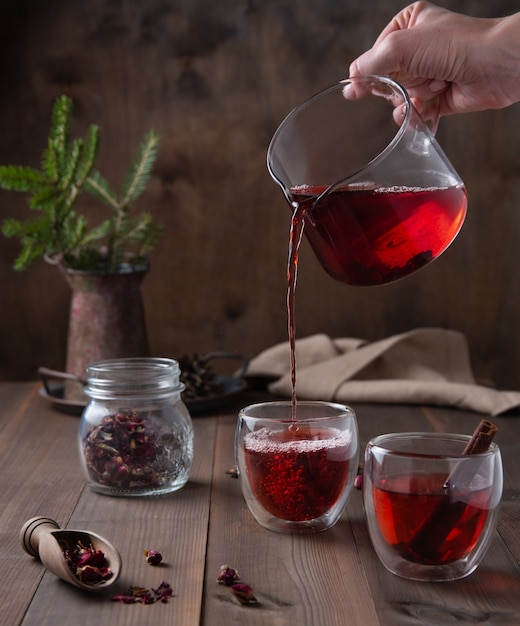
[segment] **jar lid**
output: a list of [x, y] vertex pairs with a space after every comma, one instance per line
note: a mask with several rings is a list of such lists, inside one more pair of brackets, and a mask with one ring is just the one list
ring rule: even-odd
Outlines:
[[178, 362], [172, 359], [155, 357], [127, 358], [103, 360], [92, 363], [87, 367], [87, 386], [84, 391], [88, 396], [98, 399], [105, 399], [113, 396], [122, 397], [153, 397], [158, 398], [169, 395], [175, 392], [179, 393], [183, 391], [185, 386], [180, 380], [180, 368]]

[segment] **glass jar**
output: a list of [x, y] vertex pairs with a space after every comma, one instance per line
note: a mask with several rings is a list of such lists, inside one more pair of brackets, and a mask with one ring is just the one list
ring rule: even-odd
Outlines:
[[179, 363], [171, 359], [153, 357], [114, 359], [95, 362], [87, 367], [87, 384], [85, 391], [89, 401], [82, 415], [79, 432], [80, 456], [89, 486], [95, 491], [106, 495], [135, 496], [164, 494], [180, 489], [187, 482], [193, 458], [193, 429], [190, 415], [180, 395], [185, 386], [180, 381]]

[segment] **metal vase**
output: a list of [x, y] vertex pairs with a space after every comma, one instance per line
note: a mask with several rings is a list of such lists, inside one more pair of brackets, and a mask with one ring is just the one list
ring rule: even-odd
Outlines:
[[[142, 357], [149, 356], [149, 348], [141, 289], [141, 284], [149, 268], [147, 264], [134, 267], [125, 265], [122, 272], [110, 273], [72, 270], [64, 268], [63, 273], [72, 290], [69, 319], [66, 371], [84, 380], [87, 366], [93, 361], [125, 357]], [[81, 389], [76, 385], [66, 385], [65, 396], [70, 400], [75, 395], [82, 395]]]

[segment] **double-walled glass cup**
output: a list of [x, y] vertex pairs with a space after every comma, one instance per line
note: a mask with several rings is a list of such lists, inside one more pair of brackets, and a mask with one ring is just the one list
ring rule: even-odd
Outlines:
[[305, 101], [290, 112], [277, 129], [268, 148], [267, 161], [269, 172], [282, 189], [293, 210], [299, 209], [304, 215], [304, 232], [324, 270], [335, 279], [351, 285], [367, 286], [383, 284], [402, 278], [419, 269], [440, 255], [458, 234], [466, 215], [467, 199], [464, 185], [430, 130], [413, 106], [405, 89], [388, 77], [368, 76], [349, 79], [326, 89]]
[[237, 427], [235, 449], [242, 491], [246, 502], [255, 519], [263, 526], [273, 531], [302, 533], [326, 530], [336, 523], [347, 505], [358, 467], [358, 434], [355, 413], [351, 408], [340, 404], [324, 402], [298, 402], [294, 421], [291, 402], [281, 401], [250, 405], [240, 411]]
[[384, 566], [393, 573], [409, 579], [433, 581], [450, 581], [468, 576], [478, 567], [490, 544], [497, 524], [503, 482], [501, 456], [498, 446], [492, 443], [488, 451], [476, 454], [461, 454], [470, 438], [464, 435], [414, 432], [382, 435], [370, 441], [366, 449], [363, 479], [363, 494], [369, 533], [376, 552]]

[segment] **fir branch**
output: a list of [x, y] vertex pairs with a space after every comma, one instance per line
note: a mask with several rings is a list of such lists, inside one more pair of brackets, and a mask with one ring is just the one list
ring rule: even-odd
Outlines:
[[85, 184], [92, 171], [98, 154], [99, 144], [99, 127], [93, 124], [89, 128], [87, 135], [83, 144], [83, 148], [80, 161], [76, 173], [76, 185], [81, 187]]
[[[149, 212], [130, 217], [130, 204], [136, 200], [147, 184], [157, 155], [158, 135], [152, 130], [145, 136], [125, 178], [120, 197], [113, 191], [105, 178], [94, 169], [99, 147], [99, 127], [94, 124], [90, 126], [85, 137], [71, 141], [70, 134], [73, 105], [69, 98], [61, 96], [54, 104], [48, 141], [41, 158], [41, 171], [23, 166], [0, 166], [0, 189], [29, 193], [29, 207], [40, 213], [39, 217], [22, 222], [12, 218], [4, 221], [2, 231], [6, 237], [17, 237], [21, 244], [21, 251], [14, 264], [16, 269], [24, 269], [39, 256], [56, 258], [76, 269], [98, 269], [102, 263], [107, 271], [114, 271], [126, 255], [148, 254], [156, 243], [163, 229], [154, 222]], [[86, 217], [74, 211], [75, 203], [84, 190], [110, 207], [113, 214], [98, 225], [90, 226]], [[108, 253], [102, 253], [100, 246], [104, 241]]]
[[58, 175], [61, 176], [67, 166], [66, 158], [67, 156], [67, 148], [69, 144], [73, 106], [72, 100], [65, 96], [60, 96], [56, 101], [53, 108], [50, 134], [49, 141], [50, 154], [55, 156]]
[[46, 232], [49, 228], [48, 219], [46, 215], [39, 215], [38, 217], [28, 220], [23, 223], [12, 218], [6, 219], [2, 225], [2, 233], [8, 237], [18, 237], [22, 243], [22, 249], [14, 264], [15, 270], [23, 270], [35, 260], [46, 253], [47, 242], [45, 238], [42, 238], [42, 233]]
[[29, 192], [38, 190], [46, 181], [46, 177], [42, 173], [35, 169], [29, 167], [19, 166], [0, 166], [0, 187], [6, 190], [24, 192]]
[[133, 162], [129, 173], [123, 186], [122, 195], [120, 202], [120, 208], [126, 207], [140, 195], [148, 182], [157, 153], [159, 137], [152, 129], [145, 137], [141, 145], [137, 155]]
[[98, 172], [94, 172], [85, 180], [85, 186], [88, 191], [103, 202], [117, 211], [119, 207], [119, 203], [116, 195], [111, 189], [107, 181]]
[[147, 228], [144, 232], [137, 251], [137, 257], [145, 257], [154, 249], [163, 233], [163, 227], [154, 221], [150, 221]]
[[74, 183], [73, 178], [76, 172], [83, 148], [83, 144], [82, 140], [78, 139], [73, 142], [67, 159], [60, 177], [59, 184], [59, 188], [65, 191], [71, 187]]

